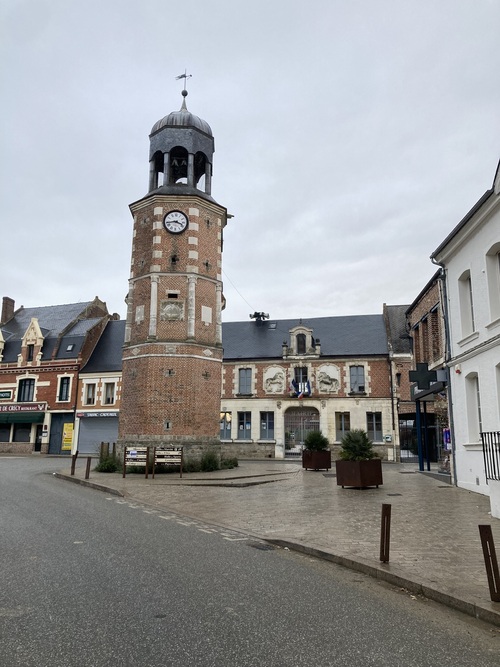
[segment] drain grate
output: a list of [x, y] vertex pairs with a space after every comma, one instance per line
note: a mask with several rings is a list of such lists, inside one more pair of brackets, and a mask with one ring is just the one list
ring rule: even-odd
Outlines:
[[448, 484], [446, 485], [440, 485], [436, 488], [445, 489], [454, 488], [450, 485]]
[[417, 472], [415, 471], [399, 471], [401, 475], [402, 474], [414, 474]]
[[404, 494], [398, 493], [389, 493], [385, 495], [389, 496], [401, 496]]
[[261, 550], [266, 551], [274, 550], [275, 548], [274, 546], [266, 543], [254, 542], [250, 542], [249, 541], [248, 546]]
[[323, 476], [326, 477], [336, 477], [336, 473], [323, 473]]

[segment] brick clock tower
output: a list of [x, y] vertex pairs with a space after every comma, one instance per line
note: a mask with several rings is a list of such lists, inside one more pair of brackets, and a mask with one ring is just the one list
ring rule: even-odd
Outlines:
[[149, 189], [146, 196], [130, 205], [134, 226], [123, 361], [123, 380], [119, 427], [119, 445], [184, 445], [185, 453], [197, 455], [207, 447], [220, 447], [219, 431], [222, 363], [222, 233], [227, 221], [227, 210], [211, 198], [211, 187], [214, 140], [210, 126], [203, 120], [188, 111], [186, 104], [187, 90], [182, 90], [183, 100], [180, 111], [171, 113], [156, 123], [150, 133], [149, 174]]

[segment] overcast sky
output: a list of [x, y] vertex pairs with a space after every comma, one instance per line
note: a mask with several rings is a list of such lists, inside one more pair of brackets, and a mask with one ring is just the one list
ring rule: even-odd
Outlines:
[[500, 156], [500, 2], [496, 0], [216, 0], [85, 0], [3, 0], [0, 7], [1, 24], [0, 55], [2, 63], [0, 295], [14, 298], [17, 306], [40, 306], [91, 300], [97, 295], [124, 318], [131, 252], [132, 217], [127, 206], [147, 193], [149, 133], [155, 121], [180, 108], [182, 83], [174, 78], [188, 69], [188, 109], [208, 122], [216, 136], [212, 196], [233, 215], [225, 231], [223, 274], [227, 305], [223, 321], [246, 320], [255, 309], [279, 318], [381, 313], [383, 304], [410, 304], [436, 270], [428, 256], [491, 185]]

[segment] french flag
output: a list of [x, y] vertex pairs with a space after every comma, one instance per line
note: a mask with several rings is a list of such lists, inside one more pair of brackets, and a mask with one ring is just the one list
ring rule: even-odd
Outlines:
[[306, 396], [310, 396], [311, 394], [311, 390], [310, 383], [308, 380], [305, 384], [304, 389], [302, 389], [298, 395], [298, 399], [303, 399], [305, 395]]

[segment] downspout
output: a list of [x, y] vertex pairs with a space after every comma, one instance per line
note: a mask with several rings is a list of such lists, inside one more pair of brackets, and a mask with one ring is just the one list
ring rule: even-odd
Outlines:
[[[441, 271], [440, 281], [441, 299], [443, 306], [443, 317], [445, 333], [445, 360], [446, 368], [449, 369], [449, 362], [451, 358], [451, 336], [449, 322], [448, 302], [446, 284], [446, 272], [444, 264], [437, 262], [431, 255], [431, 262], [440, 267]], [[450, 378], [448, 377], [447, 387], [448, 401], [448, 412], [450, 431], [453, 477], [453, 484], [457, 487], [456, 458], [456, 451], [454, 425], [452, 403], [452, 391]]]
[[397, 460], [396, 438], [399, 445], [399, 419], [398, 422], [398, 430], [396, 433], [396, 420], [395, 416], [396, 412], [397, 398], [395, 395], [395, 391], [393, 373], [393, 362], [390, 358], [388, 360], [390, 381], [391, 403], [392, 430], [393, 436], [393, 441], [392, 445], [393, 451], [393, 460], [396, 464]]
[[390, 383], [391, 412], [392, 430], [392, 454], [394, 463], [398, 462], [397, 457], [397, 443], [399, 447], [400, 452], [399, 425], [399, 417], [397, 423], [398, 429], [396, 433], [396, 413], [397, 399], [395, 395], [393, 372], [394, 361], [392, 339], [390, 335], [390, 329], [387, 312], [386, 304], [384, 304], [383, 313], [385, 327], [386, 331], [388, 348], [388, 358], [387, 358]]

